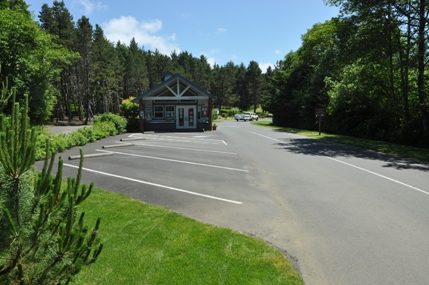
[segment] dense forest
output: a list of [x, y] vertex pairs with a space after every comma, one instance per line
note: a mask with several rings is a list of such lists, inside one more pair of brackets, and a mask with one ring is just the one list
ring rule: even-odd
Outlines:
[[[87, 123], [93, 116], [108, 112], [119, 114], [122, 100], [137, 96], [160, 83], [160, 76], [168, 71], [182, 75], [216, 96], [215, 108], [236, 107], [242, 110], [261, 108], [273, 114], [274, 125], [310, 129], [316, 129], [315, 109], [326, 109], [322, 131], [424, 147], [429, 147], [429, 130], [427, 94], [428, 88], [425, 84], [428, 78], [428, 2], [424, 0], [373, 0], [369, 1], [347, 0], [325, 0], [326, 4], [340, 7], [340, 15], [323, 23], [317, 23], [302, 36], [302, 45], [298, 50], [290, 52], [263, 74], [256, 61], [238, 65], [230, 61], [222, 66], [216, 64], [211, 66], [204, 55], [197, 57], [185, 51], [168, 55], [146, 49], [131, 38], [129, 43], [109, 42], [98, 24], [92, 25], [89, 18], [84, 16], [75, 22], [63, 1], [54, 1], [52, 5], [44, 4], [37, 16], [31, 14], [24, 0], [2, 0], [0, 4], [0, 80], [17, 90], [19, 101], [28, 93], [30, 102], [30, 116], [33, 124], [43, 124], [52, 119], [69, 119], [77, 117]], [[9, 112], [5, 93], [0, 99], [0, 111]]]
[[288, 53], [274, 70], [274, 75], [268, 85], [269, 102], [265, 102], [266, 108], [275, 114], [274, 122], [279, 125], [302, 128], [314, 128], [315, 120], [315, 108], [326, 108], [326, 114], [323, 125], [324, 130], [333, 133], [386, 141], [429, 148], [429, 130], [427, 92], [428, 68], [428, 22], [429, 2], [422, 0], [373, 0], [369, 1], [351, 0], [324, 0], [328, 4], [340, 7], [340, 16], [323, 23], [316, 24], [302, 36], [302, 46], [296, 51]]

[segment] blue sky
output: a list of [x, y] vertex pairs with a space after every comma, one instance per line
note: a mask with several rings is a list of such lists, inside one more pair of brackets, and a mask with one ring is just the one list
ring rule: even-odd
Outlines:
[[[120, 41], [128, 45], [131, 39], [135, 38], [140, 47], [153, 51], [157, 48], [160, 52], [168, 55], [173, 51], [186, 51], [197, 57], [203, 54], [208, 58], [211, 64], [216, 63], [222, 66], [230, 60], [237, 64], [243, 63], [247, 66], [251, 60], [257, 61], [264, 72], [269, 65], [273, 66], [279, 60], [283, 59], [288, 52], [297, 50], [301, 45], [301, 36], [316, 23], [323, 22], [338, 15], [338, 8], [325, 5], [323, 0], [228, 0], [181, 0], [135, 0], [64, 0], [65, 5], [73, 16], [75, 22], [84, 15], [89, 19], [95, 29], [95, 24], [100, 25], [104, 31], [107, 38], [113, 42]], [[38, 0], [25, 0], [37, 17], [43, 4], [47, 4], [51, 7], [54, 1]]]

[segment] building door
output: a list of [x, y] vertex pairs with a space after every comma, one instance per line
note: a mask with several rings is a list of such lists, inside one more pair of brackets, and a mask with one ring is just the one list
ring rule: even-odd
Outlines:
[[196, 110], [195, 106], [177, 106], [177, 110], [176, 127], [179, 129], [192, 129], [196, 128], [197, 125], [196, 120], [196, 116], [195, 112]]

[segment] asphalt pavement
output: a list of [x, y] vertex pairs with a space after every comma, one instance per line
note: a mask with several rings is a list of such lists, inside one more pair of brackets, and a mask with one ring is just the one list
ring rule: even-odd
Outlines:
[[[85, 154], [108, 154], [108, 156], [85, 157], [82, 181], [86, 183], [93, 182], [97, 187], [124, 194], [147, 203], [163, 206], [200, 221], [237, 230], [265, 240], [287, 253], [299, 268], [306, 284], [428, 284], [429, 276], [428, 264], [429, 250], [429, 212], [428, 164], [352, 147], [345, 146], [255, 126], [247, 122], [221, 122], [216, 131], [196, 133], [141, 133], [125, 134], [105, 139], [81, 147]], [[75, 176], [79, 161], [66, 159], [79, 154], [79, 147], [60, 154], [64, 159], [64, 176]]]

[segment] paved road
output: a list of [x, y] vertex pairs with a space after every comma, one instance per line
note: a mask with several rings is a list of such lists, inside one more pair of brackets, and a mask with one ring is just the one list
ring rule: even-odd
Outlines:
[[[112, 156], [85, 159], [83, 182], [94, 181], [96, 186], [125, 194], [148, 203], [161, 205], [201, 221], [238, 230], [266, 240], [285, 251], [296, 260], [306, 284], [429, 284], [429, 194], [428, 179], [429, 165], [378, 153], [340, 145], [258, 127], [245, 122], [221, 122], [217, 131], [200, 133], [129, 134], [107, 139], [83, 147], [85, 153], [113, 152]], [[107, 148], [101, 147], [120, 144], [119, 138], [130, 137], [145, 139], [133, 141], [134, 146]], [[74, 175], [78, 161], [65, 161], [64, 175]], [[61, 154], [66, 157], [79, 153], [76, 148]]]

